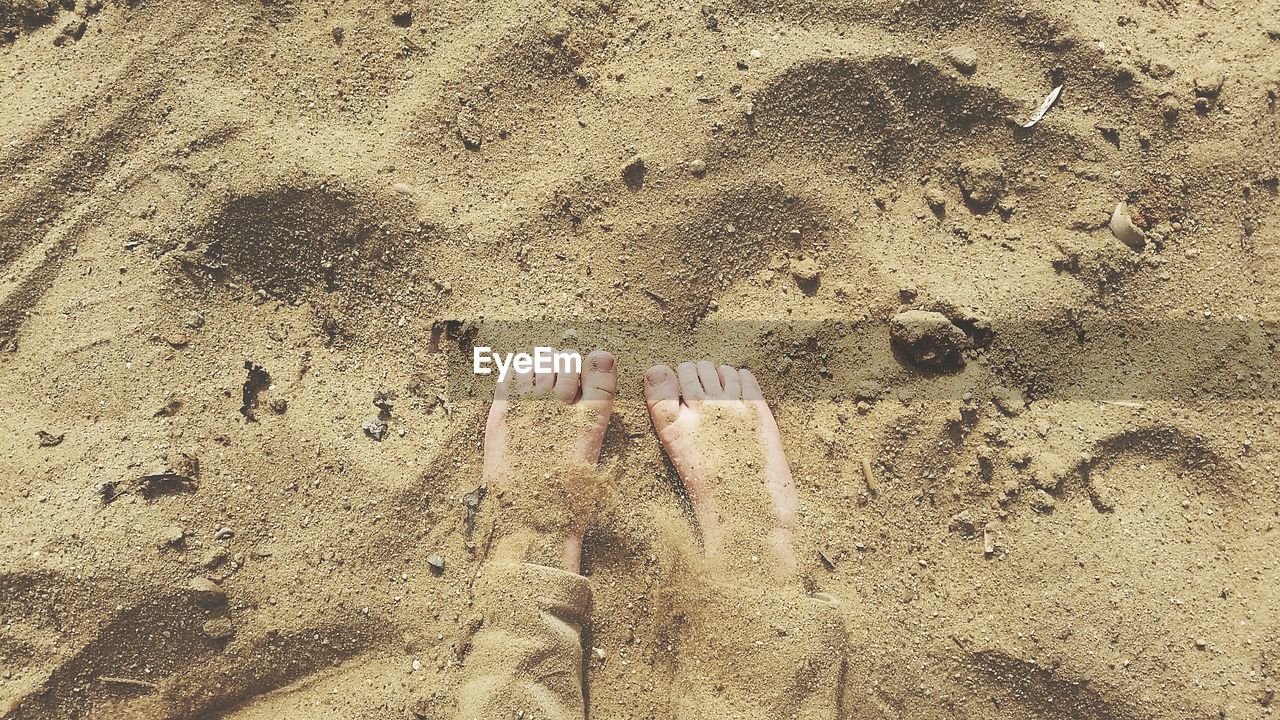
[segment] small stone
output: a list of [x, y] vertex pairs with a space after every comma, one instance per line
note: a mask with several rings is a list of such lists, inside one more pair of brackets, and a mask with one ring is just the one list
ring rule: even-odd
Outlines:
[[411, 665], [412, 671], [420, 671], [422, 667], [422, 664], [419, 659], [416, 658], [412, 660]]
[[998, 385], [991, 388], [991, 398], [993, 402], [1002, 413], [1011, 417], [1019, 415], [1026, 407], [1026, 401], [1022, 393], [1016, 389]]
[[1280, 40], [1280, 21], [1272, 20], [1265, 25], [1263, 29], [1265, 34], [1272, 40]]
[[426, 559], [431, 573], [436, 575], [440, 575], [444, 572], [446, 563], [445, 559], [440, 554], [433, 554]]
[[180, 546], [184, 543], [185, 535], [185, 530], [179, 526], [168, 526], [161, 532], [161, 540], [163, 545], [175, 547]]
[[696, 177], [701, 177], [705, 175], [706, 171], [706, 165], [704, 161], [700, 159], [695, 159], [688, 164], [689, 172]]
[[188, 316], [186, 326], [191, 329], [200, 329], [205, 323], [205, 318], [203, 313], [198, 310], [193, 310]]
[[1034, 485], [1042, 490], [1055, 491], [1059, 488], [1070, 471], [1068, 464], [1061, 456], [1051, 452], [1045, 452], [1036, 456], [1030, 463], [1031, 480]]
[[621, 169], [621, 175], [623, 180], [627, 187], [633, 190], [637, 190], [643, 185], [647, 169], [644, 159], [640, 156], [636, 155], [627, 162]]
[[1209, 62], [1199, 68], [1193, 78], [1193, 86], [1196, 94], [1202, 97], [1212, 97], [1219, 94], [1225, 81], [1226, 68], [1219, 62]]
[[914, 363], [934, 367], [956, 364], [962, 361], [960, 352], [973, 346], [972, 341], [967, 334], [941, 313], [921, 310], [911, 310], [896, 314], [890, 321], [890, 340], [901, 349]]
[[999, 161], [991, 157], [969, 160], [960, 166], [960, 186], [966, 197], [974, 204], [980, 206], [988, 206], [998, 200], [1004, 189], [1004, 170]]
[[218, 546], [211, 549], [204, 554], [201, 560], [201, 565], [207, 569], [214, 569], [221, 565], [227, 560], [229, 553], [225, 547]]
[[923, 195], [924, 199], [931, 210], [937, 215], [941, 216], [945, 214], [947, 203], [947, 197], [945, 192], [937, 187], [931, 186], [926, 188]]
[[202, 632], [209, 638], [216, 641], [224, 641], [233, 637], [236, 631], [233, 624], [229, 618], [214, 618], [205, 622], [202, 627]]
[[345, 31], [343, 27], [339, 26], [336, 26], [331, 29], [331, 35], [335, 45], [341, 45], [345, 35]]
[[1200, 650], [1204, 650], [1207, 646], [1207, 641], [1204, 637], [1199, 637], [1195, 639], [1195, 647]]
[[952, 517], [949, 526], [950, 531], [961, 535], [967, 537], [973, 536], [976, 532], [976, 522], [972, 514], [969, 510], [964, 510]]
[[233, 538], [235, 534], [232, 528], [224, 526], [216, 531], [214, 535], [214, 540], [218, 541], [229, 540]]
[[209, 608], [224, 604], [227, 598], [225, 591], [216, 583], [205, 577], [197, 577], [191, 580], [189, 587], [191, 600], [201, 607]]
[[805, 294], [811, 295], [816, 292], [820, 284], [821, 266], [812, 258], [793, 260], [788, 265], [793, 278], [797, 284]]
[[961, 72], [967, 75], [976, 72], [978, 65], [978, 57], [976, 51], [971, 47], [967, 45], [959, 45], [947, 48], [944, 53], [945, 58]]
[[1056, 502], [1054, 498], [1042, 489], [1038, 489], [1030, 495], [1029, 501], [1031, 506], [1035, 511], [1046, 514], [1053, 511], [1056, 506]]
[[388, 423], [376, 417], [368, 417], [362, 424], [362, 430], [367, 436], [376, 441], [382, 441], [386, 436], [389, 430]]

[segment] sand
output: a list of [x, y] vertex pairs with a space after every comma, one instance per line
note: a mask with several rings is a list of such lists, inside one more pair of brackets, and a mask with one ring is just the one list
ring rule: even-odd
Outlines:
[[[668, 691], [677, 648], [660, 604], [669, 549], [659, 530], [689, 511], [645, 415], [640, 374], [650, 364], [704, 357], [755, 371], [776, 414], [801, 498], [797, 549], [808, 589], [836, 596], [853, 651], [840, 691], [852, 718], [1260, 718], [1274, 714], [1280, 671], [1280, 563], [1276, 417], [1280, 226], [1280, 31], [1276, 1], [920, 2], [501, 3], [189, 2], [0, 0], [0, 714], [20, 718], [148, 717], [162, 696], [193, 718], [448, 718], [479, 609], [471, 591], [482, 554], [466, 532], [492, 378], [471, 375], [471, 347], [606, 346], [617, 355], [622, 383], [602, 459], [616, 470], [617, 507], [587, 533], [584, 566], [594, 591], [587, 676], [593, 718], [670, 718]], [[1108, 228], [1120, 201], [1143, 238], [1135, 250]], [[1020, 127], [1058, 84], [1063, 94], [1034, 129]]]

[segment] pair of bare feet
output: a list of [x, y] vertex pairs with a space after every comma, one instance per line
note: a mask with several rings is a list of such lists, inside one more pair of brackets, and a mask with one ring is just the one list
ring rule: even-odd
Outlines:
[[[708, 559], [760, 564], [762, 572], [785, 579], [797, 573], [792, 541], [798, 500], [777, 427], [756, 379], [749, 371], [704, 361], [681, 363], [674, 371], [663, 364], [649, 368], [644, 374], [644, 392], [651, 422], [689, 495]], [[615, 357], [599, 349], [583, 359], [581, 373], [519, 373], [498, 384], [485, 429], [484, 480], [496, 493], [521, 493], [523, 482], [536, 482], [572, 466], [595, 467], [613, 408], [618, 379]], [[590, 520], [586, 504], [570, 505], [570, 521], [539, 529], [543, 546], [554, 549], [540, 558], [577, 574], [580, 568], [583, 536]], [[554, 420], [534, 422], [519, 416], [518, 404], [537, 399], [556, 405]], [[550, 492], [567, 494], [589, 491], [569, 483]]]

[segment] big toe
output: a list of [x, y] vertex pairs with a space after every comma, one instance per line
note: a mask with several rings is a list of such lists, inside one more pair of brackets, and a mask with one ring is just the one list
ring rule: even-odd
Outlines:
[[644, 377], [644, 392], [646, 401], [655, 430], [660, 433], [673, 422], [678, 414], [680, 405], [680, 394], [679, 381], [676, 373], [666, 365], [655, 365], [647, 370]]

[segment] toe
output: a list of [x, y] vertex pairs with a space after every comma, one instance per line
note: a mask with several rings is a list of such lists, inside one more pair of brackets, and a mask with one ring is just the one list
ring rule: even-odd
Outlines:
[[[567, 404], [573, 403], [579, 395], [581, 370], [580, 365], [567, 364], [555, 372], [554, 391], [555, 395], [563, 402]], [[577, 351], [564, 351], [573, 353]]]
[[681, 394], [686, 404], [692, 405], [702, 401], [706, 398], [706, 394], [699, 378], [696, 365], [692, 362], [684, 362], [678, 365], [677, 370]]
[[660, 433], [675, 420], [678, 414], [680, 406], [680, 389], [677, 375], [666, 365], [657, 365], [648, 369], [645, 374], [644, 390], [645, 398], [655, 430]]
[[533, 377], [533, 382], [532, 395], [535, 397], [543, 397], [551, 395], [555, 380], [554, 364], [549, 364], [546, 368], [540, 369], [535, 366]]
[[707, 397], [711, 399], [721, 399], [723, 391], [717, 370], [715, 365], [707, 360], [701, 360], [696, 363], [697, 374], [700, 382]]
[[583, 360], [581, 384], [583, 404], [606, 414], [611, 409], [617, 385], [617, 378], [614, 355], [603, 350], [595, 350]]
[[722, 396], [728, 400], [741, 400], [741, 386], [738, 369], [726, 365], [721, 365], [718, 369], [718, 374], [721, 385], [723, 389]]
[[514, 363], [510, 373], [513, 377], [513, 387], [514, 391], [517, 396], [526, 396], [532, 394], [534, 382], [534, 375], [531, 367], [527, 368], [522, 371], [515, 368]]

